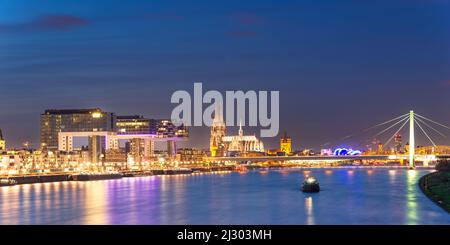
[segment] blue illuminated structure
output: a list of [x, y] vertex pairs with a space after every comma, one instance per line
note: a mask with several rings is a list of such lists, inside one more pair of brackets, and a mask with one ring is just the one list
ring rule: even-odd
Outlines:
[[338, 156], [345, 156], [352, 155], [350, 156], [359, 155], [362, 153], [360, 150], [356, 150], [344, 148], [338, 148], [334, 150], [333, 155]]

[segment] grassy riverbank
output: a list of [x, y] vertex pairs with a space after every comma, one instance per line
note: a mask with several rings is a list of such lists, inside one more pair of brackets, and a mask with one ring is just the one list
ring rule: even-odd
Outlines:
[[437, 171], [439, 172], [434, 172], [424, 176], [420, 179], [419, 184], [420, 188], [424, 193], [426, 195], [437, 204], [450, 213], [450, 172]]

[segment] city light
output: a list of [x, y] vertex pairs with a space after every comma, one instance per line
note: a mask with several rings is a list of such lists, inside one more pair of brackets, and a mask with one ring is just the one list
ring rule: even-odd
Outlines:
[[[450, 0], [380, 1], [182, 1], [79, 1], [75, 0], [15, 1], [0, 2], [0, 82], [1, 86], [0, 131], [0, 225], [57, 225], [53, 228], [2, 233], [2, 243], [65, 242], [137, 243], [148, 242], [209, 244], [220, 243], [284, 243], [291, 240], [297, 243], [343, 242], [388, 241], [383, 235], [398, 234], [402, 243], [408, 238], [423, 238], [425, 245], [440, 245], [433, 240], [440, 235], [448, 243], [448, 234], [442, 230], [427, 235], [421, 226], [411, 237], [390, 227], [379, 232], [371, 226], [367, 234], [359, 227], [332, 232], [295, 231], [295, 227], [271, 227], [282, 225], [322, 225], [327, 229], [332, 225], [450, 225], [450, 118], [447, 107], [450, 103]], [[134, 233], [120, 227], [111, 232], [88, 232], [76, 227], [62, 229], [63, 225], [91, 225], [122, 225], [145, 226]], [[153, 225], [165, 225], [154, 233]]]
[[338, 156], [349, 156], [347, 155], [354, 156], [359, 155], [363, 152], [359, 150], [348, 149], [346, 148], [338, 148], [334, 150], [333, 155]]
[[95, 118], [101, 118], [102, 117], [102, 113], [98, 112], [94, 112], [93, 114], [92, 112], [92, 117]]

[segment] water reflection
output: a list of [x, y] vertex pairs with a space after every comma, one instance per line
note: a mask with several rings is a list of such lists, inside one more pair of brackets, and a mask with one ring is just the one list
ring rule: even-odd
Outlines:
[[418, 219], [417, 208], [417, 184], [418, 179], [417, 176], [417, 171], [413, 170], [407, 170], [406, 181], [406, 189], [407, 187], [406, 200], [407, 209], [406, 222], [408, 224], [417, 224]]
[[389, 184], [392, 186], [394, 186], [396, 182], [396, 170], [388, 170]]
[[313, 206], [313, 198], [310, 196], [309, 196], [305, 198], [305, 208], [307, 219], [307, 224], [309, 225], [313, 225], [314, 223]]

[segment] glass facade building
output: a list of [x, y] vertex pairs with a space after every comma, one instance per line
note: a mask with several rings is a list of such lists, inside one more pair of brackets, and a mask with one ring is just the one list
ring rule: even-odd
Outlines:
[[159, 120], [151, 119], [143, 118], [145, 117], [138, 115], [133, 116], [117, 116], [116, 124], [117, 130], [118, 135], [128, 135], [143, 134], [147, 134], [156, 135], [159, 122]]
[[41, 115], [40, 128], [40, 143], [42, 148], [52, 150], [58, 149], [58, 132], [116, 132], [115, 113], [105, 112], [98, 108], [93, 109], [85, 109], [63, 110], [47, 110]]
[[160, 138], [187, 137], [188, 137], [188, 131], [185, 125], [176, 126], [171, 120], [159, 120], [157, 130], [157, 137]]

